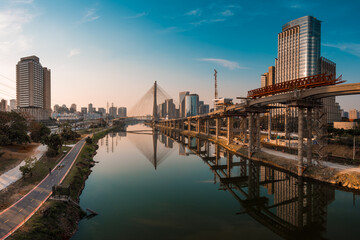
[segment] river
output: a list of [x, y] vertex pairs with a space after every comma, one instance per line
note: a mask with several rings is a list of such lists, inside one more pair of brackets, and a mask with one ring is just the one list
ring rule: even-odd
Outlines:
[[360, 196], [353, 193], [338, 190], [333, 187], [304, 179], [272, 167], [238, 157], [211, 143], [192, 138], [190, 139], [173, 134], [171, 138], [159, 132], [154, 134], [151, 129], [141, 125], [127, 127], [127, 132], [111, 133], [99, 141], [99, 148], [94, 160], [98, 162], [93, 168], [80, 199], [80, 204], [83, 209], [90, 208], [100, 214], [91, 218], [84, 218], [79, 224], [79, 228], [72, 240], [104, 239], [289, 239], [335, 239], [348, 238], [357, 239], [360, 235]]

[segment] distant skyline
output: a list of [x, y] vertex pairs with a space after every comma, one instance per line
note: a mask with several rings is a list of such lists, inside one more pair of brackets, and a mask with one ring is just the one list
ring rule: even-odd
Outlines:
[[[342, 74], [347, 83], [360, 82], [358, 71], [360, 64], [360, 37], [358, 12], [360, 2], [356, 1], [224, 1], [220, 0], [164, 1], [134, 0], [130, 1], [10, 0], [0, 0], [0, 98], [10, 99], [15, 97], [16, 75], [15, 66], [21, 57], [35, 55], [39, 57], [42, 65], [51, 69], [52, 77], [52, 106], [65, 104], [69, 106], [75, 102], [79, 108], [92, 103], [96, 107], [106, 107], [107, 102], [130, 109], [152, 85], [154, 80], [178, 102], [179, 91], [188, 91], [199, 94], [200, 99], [211, 105], [214, 92], [214, 82], [213, 69], [218, 69], [219, 96], [235, 98], [239, 96], [246, 96], [248, 90], [260, 87], [260, 76], [274, 63], [277, 56], [277, 35], [281, 30], [282, 25], [291, 20], [307, 15], [311, 15], [322, 21], [321, 54], [337, 64], [337, 75]], [[342, 108], [347, 111], [352, 108], [360, 109], [360, 96], [337, 97]]]

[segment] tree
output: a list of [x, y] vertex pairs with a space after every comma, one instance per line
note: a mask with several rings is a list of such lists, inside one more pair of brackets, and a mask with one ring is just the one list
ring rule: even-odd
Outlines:
[[19, 144], [23, 143], [30, 142], [30, 138], [27, 134], [27, 128], [28, 130], [26, 119], [19, 114], [15, 112], [0, 112], [0, 145], [7, 145], [11, 144], [15, 142]]
[[28, 174], [30, 174], [31, 177], [32, 175], [32, 171], [34, 167], [37, 160], [35, 157], [31, 157], [26, 159], [25, 160], [25, 165], [20, 167], [19, 169], [22, 173], [23, 177]]
[[44, 125], [44, 124], [33, 121], [34, 122], [31, 122], [29, 127], [30, 135], [31, 139], [35, 142], [44, 142], [44, 138], [50, 134], [50, 129]]
[[62, 140], [59, 134], [51, 134], [45, 138], [44, 139], [44, 143], [52, 150], [57, 154], [62, 145]]

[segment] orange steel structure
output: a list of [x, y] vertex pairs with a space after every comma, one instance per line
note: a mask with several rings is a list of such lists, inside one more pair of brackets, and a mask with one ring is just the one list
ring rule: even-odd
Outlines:
[[275, 84], [261, 88], [256, 89], [248, 91], [248, 98], [253, 98], [253, 99], [275, 94], [292, 91], [296, 89], [300, 89], [313, 88], [323, 86], [340, 84], [346, 81], [342, 79], [342, 74], [337, 79], [333, 74], [325, 74], [320, 74], [301, 78], [288, 81]]

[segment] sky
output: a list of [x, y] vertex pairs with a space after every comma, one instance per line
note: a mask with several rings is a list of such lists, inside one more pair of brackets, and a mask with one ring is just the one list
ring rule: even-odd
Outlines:
[[[277, 54], [277, 35], [281, 30], [282, 25], [291, 20], [307, 15], [311, 15], [322, 21], [321, 55], [337, 63], [337, 75], [342, 74], [347, 83], [360, 82], [359, 72], [360, 60], [360, 36], [358, 11], [360, 7], [360, 1], [317, 1], [281, 0], [277, 1], [193, 0], [120, 0], [116, 1], [66, 0], [0, 0], [0, 98], [10, 99], [15, 97], [16, 63], [23, 57], [33, 55], [39, 56], [42, 65], [51, 69], [52, 105], [77, 103], [78, 108], [93, 103], [94, 107], [106, 107], [107, 103], [130, 108], [152, 87], [155, 80], [177, 103], [179, 91], [188, 91], [199, 94], [200, 99], [211, 105], [214, 94], [214, 67], [218, 72], [218, 86], [219, 96], [234, 98], [247, 95], [247, 91], [260, 87], [260, 75], [267, 71], [268, 67], [274, 65]], [[360, 109], [360, 96], [337, 97], [342, 108], [347, 111], [353, 108]]]

